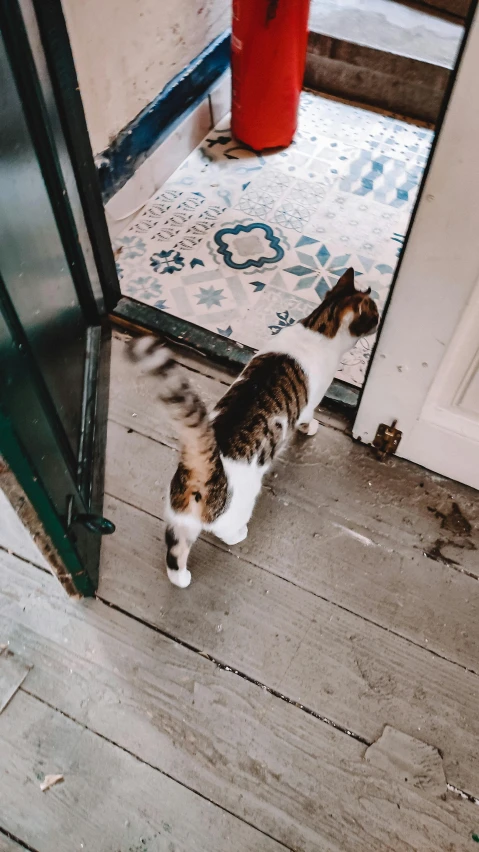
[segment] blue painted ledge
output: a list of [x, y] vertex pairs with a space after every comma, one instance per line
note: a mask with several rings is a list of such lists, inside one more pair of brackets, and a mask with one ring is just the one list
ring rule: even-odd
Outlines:
[[175, 123], [194, 105], [201, 100], [221, 74], [230, 66], [230, 32], [228, 31], [217, 38], [168, 84], [159, 94], [130, 124], [121, 131], [111, 145], [96, 158], [98, 172], [103, 200], [105, 204], [127, 181], [170, 131]]

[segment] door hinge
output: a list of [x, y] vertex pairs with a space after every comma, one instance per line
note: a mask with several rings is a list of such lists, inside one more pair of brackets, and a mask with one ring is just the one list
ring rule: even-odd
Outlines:
[[383, 423], [379, 424], [374, 440], [372, 444], [378, 459], [382, 460], [387, 456], [395, 453], [402, 437], [402, 432], [396, 428], [397, 420], [394, 420], [391, 425], [388, 425]]

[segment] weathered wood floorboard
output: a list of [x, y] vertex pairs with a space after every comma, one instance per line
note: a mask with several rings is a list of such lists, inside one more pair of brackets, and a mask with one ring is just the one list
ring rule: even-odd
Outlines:
[[[236, 555], [380, 625], [473, 671], [479, 671], [479, 633], [476, 629], [476, 615], [479, 598], [479, 581], [452, 567], [425, 557], [408, 526], [393, 517], [388, 521], [383, 510], [381, 521], [368, 523], [368, 516], [376, 514], [365, 502], [370, 492], [344, 512], [342, 498], [338, 495], [321, 505], [319, 492], [325, 480], [313, 473], [304, 460], [302, 447], [290, 453], [297, 462], [278, 464], [278, 476], [269, 480], [260, 496], [250, 525], [248, 539], [233, 549]], [[163, 519], [167, 483], [177, 464], [177, 454], [166, 446], [112, 422], [109, 426], [109, 444], [114, 460], [107, 470], [107, 492]], [[328, 429], [326, 440], [349, 442], [345, 436]], [[426, 510], [426, 520], [430, 527], [439, 522]], [[211, 538], [215, 546], [228, 550], [222, 543]], [[192, 552], [191, 563], [194, 567], [196, 547]], [[334, 483], [335, 493], [340, 494], [339, 483]], [[414, 508], [408, 516], [416, 517]], [[348, 482], [348, 469], [343, 481]]]
[[[70, 602], [51, 575], [29, 564], [20, 540], [0, 534], [0, 544], [24, 557], [22, 561], [0, 549], [0, 644], [7, 642], [17, 661], [33, 667], [0, 717], [0, 852], [86, 850], [93, 852], [281, 852], [468, 852], [478, 829], [477, 805], [446, 790], [446, 783], [478, 797], [479, 677], [478, 581], [479, 509], [473, 491], [394, 459], [382, 465], [345, 435], [342, 419], [323, 412], [319, 421], [334, 426], [289, 448], [267, 480], [245, 543], [231, 549], [208, 537], [198, 542], [191, 556], [193, 583], [187, 591], [173, 588], [164, 574], [164, 493], [177, 462], [176, 438], [155, 398], [155, 379], [141, 376], [123, 356], [125, 336], [117, 334], [114, 339], [105, 514], [117, 523], [117, 534], [104, 540], [99, 601]], [[210, 364], [182, 355], [191, 380], [211, 405], [232, 380]], [[43, 774], [63, 772], [66, 782], [42, 794], [38, 787]], [[5, 838], [8, 830], [21, 844]]]
[[21, 852], [24, 848], [3, 834], [2, 834], [0, 830], [0, 852]]
[[104, 545], [100, 596], [218, 660], [283, 693], [372, 743], [388, 723], [443, 750], [448, 781], [462, 789], [479, 793], [479, 769], [476, 758], [479, 718], [475, 710], [479, 694], [479, 677], [416, 646], [407, 641], [246, 562], [201, 540], [195, 546], [193, 583], [187, 590], [178, 590], [168, 582], [164, 569], [163, 522], [110, 496], [105, 503], [118, 531]]
[[[429, 474], [416, 466], [392, 459], [380, 465], [366, 448], [354, 444], [347, 436], [323, 429], [312, 441], [302, 440], [279, 462], [267, 481], [255, 513], [248, 538], [241, 546], [240, 553], [257, 564], [392, 629], [474, 670], [479, 656], [475, 631], [471, 629], [475, 614], [476, 587], [457, 576], [464, 570], [479, 577], [479, 503], [472, 489]], [[137, 366], [125, 360], [123, 338], [114, 341], [113, 371], [117, 378], [112, 387], [111, 419], [175, 448], [177, 441], [168, 420], [155, 398], [155, 380], [138, 374]], [[198, 371], [188, 371], [189, 378], [210, 405], [224, 392], [224, 384]], [[158, 474], [164, 457], [159, 451], [151, 473]], [[148, 484], [152, 499], [158, 491], [157, 475]], [[149, 504], [149, 511], [158, 509], [158, 502]], [[162, 479], [160, 498], [165, 490]]]
[[[444, 781], [431, 792], [424, 780], [413, 775], [405, 783], [402, 770], [391, 774], [371, 764], [362, 744], [234, 674], [217, 668], [212, 662], [95, 600], [81, 604], [67, 600], [52, 578], [11, 557], [0, 562], [0, 636], [9, 636], [11, 652], [33, 665], [23, 689], [77, 721], [86, 731], [24, 696], [7, 717], [0, 716], [0, 750], [7, 769], [16, 758], [16, 739], [20, 735], [19, 761], [9, 777], [7, 827], [42, 851], [55, 813], [59, 820], [52, 837], [69, 835], [94, 850], [137, 849], [138, 837], [148, 838], [146, 849], [169, 849], [166, 840], [176, 843], [174, 849], [216, 849], [218, 845], [205, 845], [219, 812], [218, 844], [224, 822], [243, 837], [244, 849], [253, 848], [245, 826], [208, 805], [209, 821], [206, 826], [200, 799], [168, 779], [157, 780], [149, 767], [131, 774], [128, 755], [114, 750], [113, 742], [297, 851], [380, 852], [387, 849], [427, 852], [443, 848], [465, 849], [475, 825], [475, 806], [446, 792]], [[39, 793], [37, 774], [51, 771], [65, 773], [65, 784], [45, 794]], [[279, 849], [260, 833], [256, 836], [257, 850]], [[96, 833], [108, 828], [111, 846], [92, 841]], [[176, 820], [181, 804], [189, 813], [185, 827]], [[154, 787], [137, 813], [144, 791], [143, 778]], [[20, 783], [27, 799], [33, 803], [25, 820]], [[124, 814], [112, 834], [108, 826], [121, 810]], [[239, 841], [232, 846], [223, 835], [226, 850], [239, 848]], [[95, 733], [110, 740], [108, 744], [93, 738]], [[0, 776], [0, 801], [4, 802], [2, 780]], [[92, 795], [99, 800], [90, 811]], [[155, 789], [159, 798], [153, 811]], [[172, 830], [164, 836], [166, 822]]]
[[[2, 826], [39, 852], [69, 852], [73, 849], [83, 849], [99, 852], [111, 852], [115, 850], [196, 852], [224, 852], [225, 848], [238, 852], [264, 850], [279, 852], [284, 847], [149, 766], [26, 693], [21, 691], [0, 718], [0, 747], [3, 768], [1, 784]], [[41, 779], [48, 773], [63, 774], [65, 780], [44, 793], [40, 789]]]

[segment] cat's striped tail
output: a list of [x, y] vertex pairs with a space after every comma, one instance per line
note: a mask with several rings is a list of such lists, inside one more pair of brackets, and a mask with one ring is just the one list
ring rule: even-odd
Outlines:
[[180, 460], [170, 485], [165, 538], [167, 549], [166, 562], [170, 581], [180, 587], [188, 587], [191, 577], [187, 564], [189, 551], [204, 525], [212, 523], [222, 512], [228, 500], [228, 483], [216, 437], [204, 402], [189, 383], [182, 367], [175, 362], [170, 351], [154, 337], [143, 337], [131, 341], [128, 350], [131, 360], [137, 362], [141, 369], [157, 377], [158, 394], [178, 429], [181, 446]]
[[217, 464], [219, 453], [214, 432], [204, 402], [191, 386], [182, 367], [173, 359], [172, 354], [156, 337], [145, 336], [131, 341], [129, 348], [130, 359], [138, 363], [143, 372], [150, 373], [158, 378], [158, 396], [168, 409], [170, 417], [177, 427], [181, 444], [183, 466], [195, 474], [196, 483], [199, 491], [203, 490], [211, 475], [212, 466]]

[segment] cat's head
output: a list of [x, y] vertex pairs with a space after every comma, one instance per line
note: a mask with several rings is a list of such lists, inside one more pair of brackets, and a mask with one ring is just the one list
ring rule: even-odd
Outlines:
[[357, 290], [355, 286], [354, 269], [351, 267], [345, 271], [336, 284], [325, 296], [321, 304], [307, 317], [300, 321], [304, 326], [325, 336], [332, 339], [342, 330], [347, 330], [354, 340], [374, 333], [378, 325], [379, 315], [376, 303], [370, 296], [370, 288], [366, 291]]

